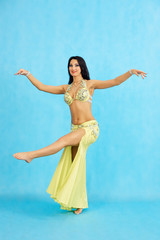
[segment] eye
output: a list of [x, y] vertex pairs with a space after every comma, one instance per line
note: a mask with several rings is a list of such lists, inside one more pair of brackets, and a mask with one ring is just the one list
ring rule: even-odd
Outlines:
[[[81, 65], [79, 65], [79, 64], [75, 64], [76, 67]], [[69, 67], [72, 67], [72, 64], [70, 64]]]

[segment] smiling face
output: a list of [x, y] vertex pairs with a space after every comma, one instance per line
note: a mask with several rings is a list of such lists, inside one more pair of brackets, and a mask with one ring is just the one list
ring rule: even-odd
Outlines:
[[69, 66], [69, 70], [70, 74], [74, 77], [80, 75], [81, 75], [81, 69], [79, 64], [77, 60], [76, 59], [72, 59], [70, 62]]

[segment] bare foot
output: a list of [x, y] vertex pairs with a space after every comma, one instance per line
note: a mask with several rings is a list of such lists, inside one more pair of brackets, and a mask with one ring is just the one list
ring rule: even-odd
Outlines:
[[14, 157], [19, 160], [24, 160], [28, 163], [30, 163], [33, 159], [34, 158], [30, 156], [32, 155], [28, 152], [21, 152], [13, 154]]
[[80, 214], [82, 212], [83, 208], [76, 208], [78, 209], [73, 212], [76, 214]]

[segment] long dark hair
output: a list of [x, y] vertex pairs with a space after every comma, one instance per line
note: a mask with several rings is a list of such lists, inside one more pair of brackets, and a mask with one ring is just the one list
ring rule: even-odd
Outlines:
[[90, 77], [88, 69], [85, 61], [82, 57], [78, 56], [73, 56], [69, 58], [68, 63], [68, 72], [70, 77], [69, 80], [68, 84], [71, 84], [73, 81], [73, 77], [74, 76], [70, 75], [69, 68], [70, 62], [72, 59], [76, 59], [78, 62], [80, 66], [81, 70], [81, 72], [83, 79], [90, 80]]

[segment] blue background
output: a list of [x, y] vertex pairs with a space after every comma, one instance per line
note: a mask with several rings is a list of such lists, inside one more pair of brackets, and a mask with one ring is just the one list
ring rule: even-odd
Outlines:
[[[69, 222], [70, 226], [78, 230], [86, 222], [88, 233], [88, 239], [108, 237], [108, 239], [156, 239], [160, 236], [158, 215], [160, 208], [159, 202], [160, 198], [160, 155], [159, 151], [160, 131], [159, 125], [160, 119], [159, 105], [160, 97], [159, 91], [160, 85], [159, 81], [160, 33], [159, 29], [160, 15], [160, 2], [155, 0], [133, 1], [78, 0], [36, 1], [8, 1], [0, 1], [0, 42], [1, 56], [0, 61], [1, 77], [0, 98], [1, 102], [0, 113], [1, 136], [0, 141], [1, 163], [0, 178], [1, 210], [10, 221], [16, 215], [18, 220], [21, 213], [26, 222], [33, 220], [32, 225], [39, 224], [39, 220], [54, 210], [55, 220], [58, 212], [60, 217], [71, 217]], [[24, 161], [15, 159], [12, 155], [17, 152], [37, 150], [50, 144], [69, 132], [71, 120], [69, 108], [63, 100], [63, 95], [56, 95], [38, 91], [25, 76], [15, 76], [14, 74], [21, 68], [28, 70], [40, 81], [48, 85], [59, 85], [68, 83], [69, 77], [67, 68], [68, 58], [77, 55], [83, 57], [87, 64], [91, 79], [103, 80], [112, 79], [126, 72], [130, 69], [136, 69], [147, 72], [147, 77], [143, 79], [134, 75], [118, 86], [106, 89], [95, 90], [93, 97], [92, 109], [93, 115], [99, 123], [100, 133], [98, 140], [88, 148], [86, 161], [88, 202], [89, 206], [88, 213], [84, 211], [78, 218], [77, 226], [73, 226], [74, 221], [67, 211], [58, 210], [59, 206], [46, 191], [61, 156], [62, 150], [55, 155], [34, 159], [30, 165]], [[136, 234], [133, 226], [128, 226], [128, 238], [124, 238], [126, 229], [122, 223], [124, 207], [128, 206], [125, 220], [128, 225], [128, 219], [132, 219], [135, 212], [143, 209], [143, 220], [147, 221], [143, 227], [138, 229], [140, 219], [135, 219]], [[88, 219], [81, 219], [86, 217], [95, 217], [97, 213], [98, 219], [110, 220], [109, 216], [113, 218], [107, 230], [101, 229], [97, 230], [97, 235], [92, 232], [95, 226], [101, 226], [95, 221], [92, 226]], [[131, 202], [139, 202], [144, 201], [143, 208], [139, 205], [133, 205], [132, 211], [128, 210]], [[48, 239], [52, 239], [49, 232], [55, 225], [48, 222], [47, 229]], [[46, 235], [39, 232], [37, 239], [44, 239]], [[111, 202], [121, 202], [123, 207], [115, 206]], [[144, 205], [149, 201], [156, 201], [156, 205]], [[36, 239], [36, 232], [26, 236]], [[20, 239], [24, 236], [20, 234], [14, 239]], [[26, 204], [27, 200], [28, 211], [23, 209]], [[146, 209], [150, 209], [150, 213], [146, 216]], [[105, 203], [108, 210], [103, 212]], [[11, 210], [6, 216], [6, 208]], [[93, 216], [89, 210], [90, 209], [95, 211]], [[117, 226], [119, 234], [114, 233]], [[154, 226], [154, 231], [147, 226]], [[16, 229], [14, 224], [13, 228], [17, 235]], [[81, 237], [87, 236], [81, 232]], [[58, 225], [56, 229], [58, 238]], [[7, 233], [4, 231], [2, 237]], [[39, 206], [42, 212], [39, 213]], [[118, 216], [116, 211], [120, 211]]]

